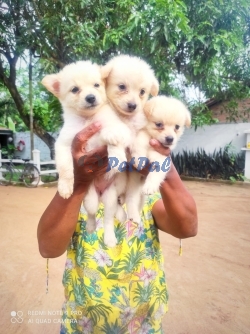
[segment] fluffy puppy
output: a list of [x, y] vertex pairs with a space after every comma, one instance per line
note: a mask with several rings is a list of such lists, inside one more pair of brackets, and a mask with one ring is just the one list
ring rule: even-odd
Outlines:
[[106, 93], [110, 103], [114, 106], [116, 111], [122, 116], [129, 117], [133, 116], [139, 112], [142, 112], [145, 104], [148, 99], [149, 95], [155, 96], [158, 94], [159, 86], [158, 80], [156, 78], [154, 72], [146, 62], [140, 58], [127, 55], [120, 55], [111, 59], [102, 69], [103, 78], [106, 78]]
[[105, 80], [107, 97], [110, 103], [114, 108], [122, 121], [128, 125], [131, 130], [133, 136], [146, 124], [146, 120], [143, 111], [144, 106], [148, 99], [149, 95], [156, 96], [159, 90], [159, 84], [154, 74], [154, 72], [148, 64], [143, 60], [137, 57], [133, 57], [128, 55], [120, 55], [111, 59], [102, 69], [102, 75]]
[[[73, 171], [73, 161], [71, 153], [71, 146], [74, 136], [81, 130], [92, 122], [99, 121], [102, 125], [101, 131], [93, 136], [88, 142], [87, 151], [91, 150], [102, 145], [107, 145], [108, 153], [109, 157], [115, 157], [123, 162], [126, 158], [125, 150], [131, 139], [130, 130], [120, 119], [108, 103], [105, 91], [105, 86], [100, 67], [88, 61], [80, 61], [66, 66], [59, 73], [48, 75], [41, 81], [43, 85], [60, 100], [63, 110], [63, 114], [64, 124], [55, 145], [55, 154], [56, 166], [59, 174], [58, 189], [59, 194], [64, 198], [69, 198], [73, 191], [74, 176]], [[92, 183], [88, 193], [84, 199], [84, 204], [88, 214], [87, 231], [92, 232], [96, 226], [95, 216], [100, 200], [104, 203], [105, 207], [104, 222], [104, 242], [110, 247], [115, 245], [116, 241], [113, 225], [113, 221], [117, 206], [118, 206], [117, 199], [119, 195], [119, 190], [116, 186], [115, 178], [114, 174], [119, 170], [113, 168], [107, 177]]]
[[191, 122], [191, 117], [190, 113], [184, 104], [177, 99], [170, 97], [162, 96], [158, 96], [151, 99], [145, 104], [144, 111], [147, 121], [146, 125], [138, 134], [133, 144], [131, 155], [135, 158], [135, 165], [138, 166], [142, 158], [147, 158], [152, 163], [154, 163], [146, 179], [135, 173], [131, 173], [130, 181], [128, 185], [126, 200], [129, 218], [137, 221], [141, 219], [139, 215], [143, 201], [143, 194], [151, 194], [159, 190], [160, 185], [164, 180], [170, 164], [166, 157], [155, 151], [149, 144], [150, 139], [157, 139], [163, 146], [168, 147], [173, 150], [184, 131], [185, 126], [190, 126]]
[[[106, 93], [110, 103], [116, 111], [121, 121], [125, 123], [129, 128], [131, 132], [131, 144], [138, 133], [146, 124], [146, 118], [143, 109], [150, 95], [155, 96], [158, 94], [159, 88], [159, 84], [151, 67], [143, 60], [137, 57], [126, 55], [120, 55], [111, 59], [102, 69], [102, 75], [105, 80], [106, 86]], [[120, 173], [117, 177], [123, 188], [127, 186], [127, 176], [130, 177], [130, 172], [128, 176], [124, 173]], [[121, 206], [120, 214], [116, 217], [124, 217], [124, 213]], [[120, 203], [124, 204], [124, 196], [120, 196]], [[126, 146], [131, 150], [132, 146], [129, 142]]]

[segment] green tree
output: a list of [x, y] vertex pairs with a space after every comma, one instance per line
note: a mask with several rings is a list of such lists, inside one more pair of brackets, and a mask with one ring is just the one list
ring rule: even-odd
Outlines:
[[[8, 90], [25, 125], [29, 128], [29, 116], [18, 85], [16, 68], [18, 60], [25, 56], [26, 49], [32, 53], [41, 74], [57, 71], [66, 64], [81, 59], [91, 59], [101, 64], [117, 53], [125, 53], [141, 56], [153, 67], [161, 84], [161, 93], [175, 95], [183, 98], [184, 88], [196, 87], [207, 97], [219, 97], [225, 100], [229, 95], [235, 98], [249, 95], [249, 62], [245, 61], [249, 58], [249, 45], [250, 27], [249, 4], [247, 0], [228, 1], [218, 0], [142, 0], [101, 0], [97, 1], [83, 0], [76, 1], [66, 0], [5, 0], [0, 6], [0, 80]], [[34, 132], [52, 149], [55, 140], [48, 132], [44, 123], [38, 117], [38, 112], [34, 118]], [[196, 105], [192, 109], [196, 126], [211, 121], [211, 117], [205, 116]], [[176, 85], [176, 78], [181, 78], [182, 84], [181, 91]], [[41, 104], [37, 108], [48, 114]], [[40, 101], [46, 99], [43, 92]]]
[[[8, 90], [14, 102], [20, 117], [28, 129], [30, 125], [30, 118], [26, 108], [25, 107], [25, 103], [20, 92], [20, 88], [17, 81], [17, 64], [20, 59], [25, 56], [25, 50], [35, 50], [33, 45], [34, 41], [33, 35], [35, 35], [33, 20], [36, 18], [31, 14], [34, 12], [29, 1], [5, 1], [0, 4], [0, 33], [1, 31], [0, 40], [0, 80]], [[36, 119], [34, 119], [33, 125], [35, 133], [47, 144], [51, 151], [51, 156], [53, 159], [54, 145], [55, 139], [43, 128], [37, 123]]]
[[16, 111], [15, 105], [13, 100], [8, 90], [0, 83], [0, 126], [4, 127], [8, 127], [8, 122], [9, 116], [16, 124], [16, 119], [18, 119], [18, 114]]
[[[48, 94], [43, 87], [39, 84], [40, 79], [35, 71], [33, 79], [34, 80], [33, 87], [33, 111], [36, 123], [44, 129], [52, 133], [58, 130], [58, 129], [62, 124], [61, 109], [59, 101], [52, 94]], [[0, 104], [0, 125], [8, 127], [8, 119], [10, 118], [15, 123], [15, 127], [16, 131], [28, 131], [29, 129], [24, 123], [20, 117], [15, 104], [7, 88], [2, 85], [0, 87], [0, 95], [1, 99]], [[17, 70], [17, 84], [19, 88], [19, 92], [24, 102], [24, 110], [28, 115], [30, 107], [29, 102], [29, 84], [27, 74], [27, 70], [25, 66]]]

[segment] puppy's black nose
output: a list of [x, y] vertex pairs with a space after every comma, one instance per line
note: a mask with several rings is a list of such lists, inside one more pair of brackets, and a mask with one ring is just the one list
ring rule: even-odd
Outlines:
[[174, 139], [172, 136], [168, 136], [164, 138], [166, 139], [165, 140], [167, 144], [172, 144]]
[[92, 104], [96, 101], [96, 97], [92, 94], [90, 94], [86, 96], [85, 99], [88, 103]]
[[136, 109], [137, 105], [134, 103], [128, 103], [128, 107], [129, 111], [134, 111]]

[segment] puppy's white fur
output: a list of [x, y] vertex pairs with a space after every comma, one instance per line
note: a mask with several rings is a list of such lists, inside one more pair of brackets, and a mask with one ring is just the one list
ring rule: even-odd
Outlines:
[[191, 122], [191, 117], [190, 113], [184, 104], [175, 98], [163, 96], [158, 96], [151, 99], [145, 104], [144, 111], [147, 121], [146, 125], [138, 134], [133, 144], [131, 155], [135, 158], [135, 165], [138, 166], [140, 156], [148, 158], [150, 162], [157, 162], [157, 168], [149, 173], [146, 179], [140, 176], [139, 173], [132, 173], [128, 185], [126, 200], [128, 213], [128, 217], [136, 221], [140, 220], [140, 212], [143, 201], [143, 194], [152, 194], [159, 190], [160, 184], [165, 180], [166, 172], [162, 170], [166, 157], [155, 151], [149, 144], [150, 139], [157, 139], [163, 146], [168, 147], [173, 150], [184, 131], [185, 126], [190, 126]]
[[[132, 129], [137, 128], [137, 122], [132, 117], [136, 115], [141, 118], [143, 114], [143, 108], [150, 94], [153, 96], [157, 96], [159, 89], [159, 84], [150, 66], [143, 60], [139, 58], [126, 55], [122, 55], [112, 58], [102, 69], [102, 74], [105, 79], [106, 77], [106, 93], [109, 100], [121, 117], [124, 116], [124, 121], [129, 123]], [[140, 121], [139, 126], [140, 129], [141, 127]]]
[[[130, 144], [131, 137], [129, 128], [120, 120], [116, 112], [110, 106], [107, 101], [105, 90], [105, 86], [99, 66], [88, 61], [80, 61], [66, 66], [57, 74], [47, 75], [42, 81], [43, 85], [60, 100], [63, 110], [64, 124], [55, 145], [55, 150], [56, 166], [59, 174], [58, 189], [60, 195], [64, 198], [68, 198], [72, 194], [74, 181], [73, 166], [73, 161], [71, 153], [71, 147], [72, 141], [76, 134], [92, 122], [99, 121], [102, 125], [101, 131], [90, 138], [87, 145], [87, 152], [102, 145], [107, 145], [109, 157], [116, 157], [121, 161], [126, 160], [125, 147]], [[109, 174], [110, 180], [100, 180], [99, 184], [91, 184], [88, 194], [84, 197], [84, 204], [88, 214], [87, 230], [91, 232], [96, 228], [95, 215], [101, 198], [105, 206], [104, 223], [104, 242], [111, 247], [116, 244], [116, 238], [114, 233], [113, 220], [118, 205], [117, 198], [121, 192], [124, 192], [125, 184], [115, 182], [114, 172], [118, 171], [113, 169]]]
[[[106, 81], [106, 91], [109, 102], [114, 108], [122, 121], [130, 128], [131, 134], [131, 145], [129, 142], [127, 146], [131, 151], [133, 141], [134, 141], [138, 132], [145, 127], [147, 121], [143, 109], [150, 95], [155, 96], [158, 94], [159, 88], [159, 84], [151, 67], [143, 60], [137, 57], [126, 55], [120, 55], [111, 59], [102, 69], [102, 74]], [[122, 173], [116, 176], [122, 185], [126, 185], [133, 172], [129, 172], [127, 176], [126, 173]], [[121, 206], [120, 211], [116, 218], [124, 217], [124, 213]], [[125, 195], [120, 197], [120, 201], [122, 205], [125, 200]]]

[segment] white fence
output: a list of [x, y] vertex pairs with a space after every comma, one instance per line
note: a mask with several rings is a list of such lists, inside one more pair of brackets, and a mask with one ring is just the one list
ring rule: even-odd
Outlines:
[[[40, 175], [54, 174], [58, 172], [57, 171], [56, 169], [42, 170], [41, 166], [51, 165], [55, 165], [55, 160], [41, 161], [40, 158], [40, 151], [36, 149], [32, 151], [33, 156], [33, 160], [29, 160], [29, 162], [33, 164], [38, 168]], [[10, 160], [10, 159], [2, 159], [2, 152], [0, 149], [0, 168], [1, 170], [2, 164], [2, 163], [11, 161]], [[15, 163], [24, 163], [24, 160], [22, 159], [11, 159], [14, 164]], [[0, 170], [0, 179], [2, 177], [1, 172]], [[40, 183], [41, 184], [42, 184], [41, 180]]]
[[36, 166], [38, 169], [40, 173], [40, 175], [44, 175], [48, 174], [57, 173], [57, 171], [54, 167], [54, 169], [46, 170], [41, 170], [41, 166], [50, 165], [52, 164], [55, 165], [55, 160], [41, 161], [40, 156], [40, 151], [36, 149], [32, 151], [33, 155], [33, 162]]

